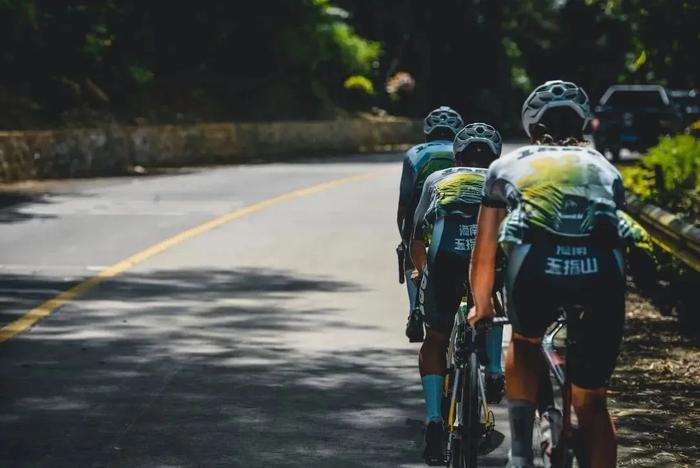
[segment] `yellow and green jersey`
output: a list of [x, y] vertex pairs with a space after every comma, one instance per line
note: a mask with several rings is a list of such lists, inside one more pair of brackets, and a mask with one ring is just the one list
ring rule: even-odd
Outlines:
[[452, 214], [464, 219], [463, 226], [459, 228], [460, 236], [471, 240], [468, 250], [472, 247], [476, 232], [476, 223], [479, 207], [481, 202], [486, 169], [463, 167], [452, 167], [435, 172], [426, 179], [414, 215], [413, 238], [427, 240], [432, 231], [432, 227], [438, 220]]
[[598, 229], [643, 248], [648, 235], [640, 226], [620, 211], [624, 205], [624, 190], [620, 173], [605, 157], [593, 149], [585, 147], [537, 146], [525, 146], [498, 159], [489, 167], [484, 186], [483, 205], [509, 208], [509, 213], [501, 226], [499, 242], [513, 244], [528, 243], [536, 231], [543, 230], [563, 237], [587, 237]]

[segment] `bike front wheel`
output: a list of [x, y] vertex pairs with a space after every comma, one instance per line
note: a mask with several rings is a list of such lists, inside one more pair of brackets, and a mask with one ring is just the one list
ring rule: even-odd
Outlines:
[[479, 417], [479, 365], [476, 353], [471, 353], [468, 360], [467, 365], [463, 374], [463, 385], [461, 385], [462, 396], [461, 403], [461, 415], [462, 425], [460, 429], [460, 437], [454, 441], [451, 462], [451, 468], [477, 468], [477, 457], [479, 441], [482, 434], [480, 418]]

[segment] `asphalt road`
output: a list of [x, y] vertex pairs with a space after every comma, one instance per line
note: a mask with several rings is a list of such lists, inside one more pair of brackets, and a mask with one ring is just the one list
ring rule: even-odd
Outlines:
[[[263, 200], [333, 180], [368, 174], [269, 202], [165, 246], [163, 251], [123, 267], [124, 271], [84, 291], [26, 331], [0, 344], [0, 467], [171, 467], [180, 466], [275, 467], [421, 467], [423, 404], [417, 368], [417, 347], [403, 337], [407, 301], [404, 288], [397, 283], [395, 213], [401, 155], [377, 155], [310, 162], [185, 170], [166, 175], [48, 183], [0, 193], [0, 326], [5, 326], [47, 300], [132, 255], [184, 231]], [[504, 407], [496, 407], [497, 429], [506, 436], [503, 444], [481, 460], [483, 466], [505, 466], [509, 431]]]

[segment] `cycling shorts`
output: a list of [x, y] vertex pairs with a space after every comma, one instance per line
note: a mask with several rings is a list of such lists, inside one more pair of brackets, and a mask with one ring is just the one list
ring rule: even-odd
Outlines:
[[432, 238], [428, 253], [428, 263], [423, 273], [416, 303], [427, 327], [449, 334], [453, 325], [455, 314], [466, 291], [470, 258], [474, 243], [476, 231], [475, 216], [461, 216], [456, 214], [446, 216], [436, 221], [432, 233]]
[[570, 380], [579, 387], [588, 388], [606, 387], [615, 367], [624, 327], [625, 302], [624, 298], [625, 288], [624, 266], [620, 250], [610, 247], [602, 247], [593, 243], [559, 238], [551, 242], [516, 245], [510, 253], [505, 275], [506, 309], [515, 332], [527, 337], [542, 337], [547, 329], [558, 317], [561, 307], [567, 308], [567, 367]]

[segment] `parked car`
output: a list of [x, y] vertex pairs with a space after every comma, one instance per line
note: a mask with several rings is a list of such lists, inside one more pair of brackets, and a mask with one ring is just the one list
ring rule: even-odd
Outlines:
[[611, 152], [613, 160], [619, 160], [621, 148], [642, 152], [656, 144], [662, 135], [680, 133], [683, 128], [683, 120], [679, 111], [672, 103], [664, 87], [657, 85], [613, 85], [604, 93], [594, 111], [594, 118], [592, 123], [593, 137], [596, 148], [603, 154], [607, 149]]
[[689, 89], [687, 90], [669, 90], [668, 94], [672, 102], [681, 115], [683, 122], [683, 127], [686, 128], [700, 119], [700, 92], [696, 89]]

